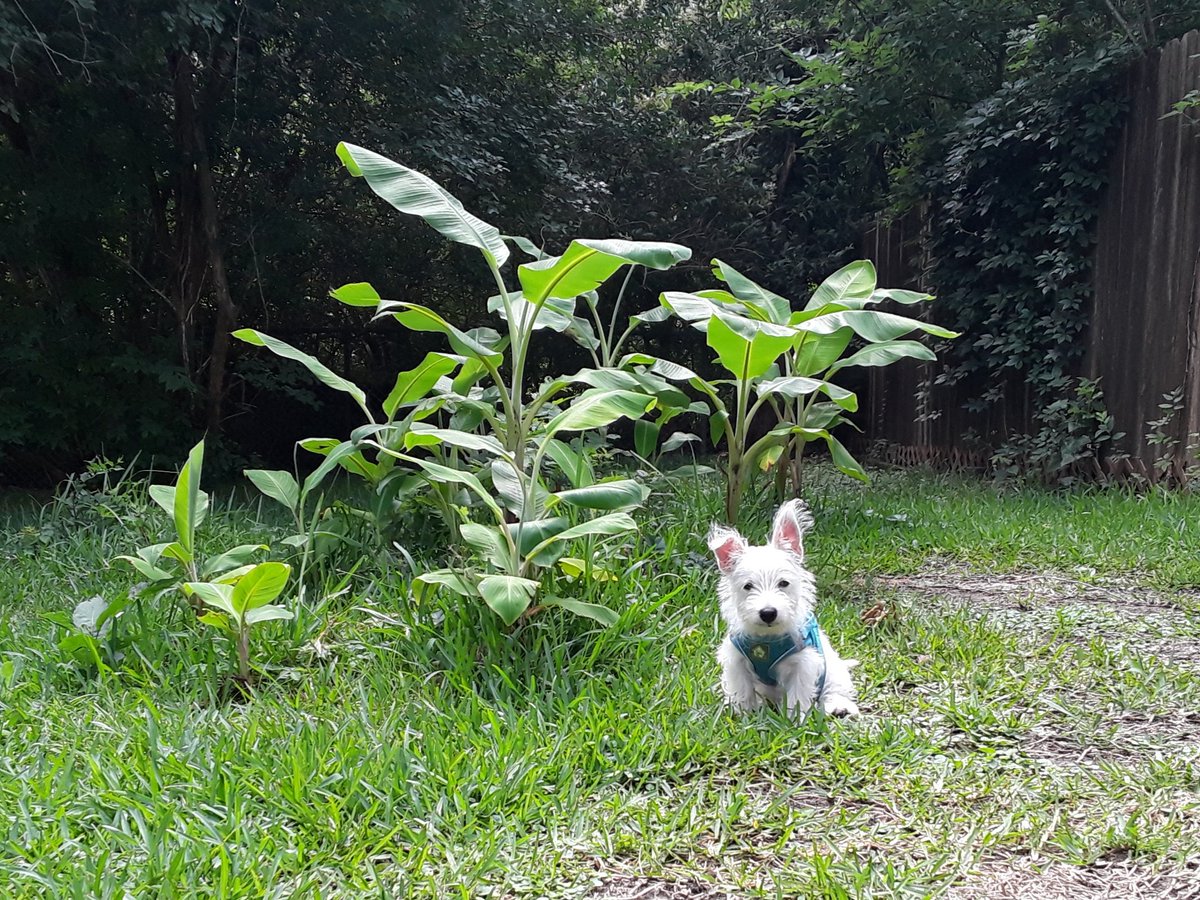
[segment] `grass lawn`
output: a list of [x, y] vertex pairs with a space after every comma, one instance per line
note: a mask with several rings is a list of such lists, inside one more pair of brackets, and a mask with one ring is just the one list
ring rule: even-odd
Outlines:
[[[42, 617], [96, 594], [118, 596], [135, 578], [106, 561], [149, 541], [86, 508], [0, 518], [0, 895], [7, 897], [522, 897], [661, 898], [1195, 896], [1200, 872], [1200, 499], [1185, 495], [1017, 492], [968, 481], [883, 471], [865, 488], [817, 468], [809, 496], [817, 517], [809, 559], [823, 589], [820, 619], [842, 653], [859, 659], [860, 720], [793, 723], [772, 712], [736, 719], [719, 707], [713, 651], [721, 633], [704, 533], [722, 503], [717, 485], [692, 485], [652, 497], [640, 537], [613, 554], [621, 579], [592, 586], [586, 599], [623, 611], [611, 630], [552, 609], [507, 635], [488, 612], [441, 597], [417, 609], [407, 597], [407, 571], [364, 566], [347, 575], [330, 570], [295, 622], [265, 625], [254, 651], [270, 675], [248, 703], [228, 699], [229, 649], [171, 604], [142, 610], [143, 635], [116, 671], [101, 677], [63, 659], [59, 628]], [[222, 507], [205, 528], [212, 547], [280, 537], [286, 530], [257, 520], [258, 507]], [[134, 510], [125, 516], [166, 532], [166, 518]], [[862, 623], [862, 609], [880, 602], [886, 614], [875, 628]], [[746, 527], [760, 541], [769, 511], [764, 506]]]

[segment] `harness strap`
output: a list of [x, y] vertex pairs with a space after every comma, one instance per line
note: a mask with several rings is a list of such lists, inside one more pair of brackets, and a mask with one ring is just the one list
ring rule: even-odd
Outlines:
[[819, 701], [825, 690], [827, 666], [818, 623], [815, 616], [810, 615], [802, 635], [802, 641], [797, 641], [793, 634], [784, 634], [770, 639], [758, 638], [742, 633], [731, 636], [732, 643], [751, 665], [757, 678], [767, 686], [777, 686], [778, 682], [774, 672], [780, 662], [807, 647], [815, 648], [821, 657], [821, 670], [818, 678], [815, 701]]

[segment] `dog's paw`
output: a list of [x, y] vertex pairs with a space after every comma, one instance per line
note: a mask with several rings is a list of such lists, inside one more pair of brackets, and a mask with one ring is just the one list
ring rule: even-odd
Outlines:
[[840, 718], [847, 717], [854, 717], [859, 715], [859, 709], [855, 702], [847, 697], [836, 695], [828, 695], [823, 699], [822, 706], [826, 715]]

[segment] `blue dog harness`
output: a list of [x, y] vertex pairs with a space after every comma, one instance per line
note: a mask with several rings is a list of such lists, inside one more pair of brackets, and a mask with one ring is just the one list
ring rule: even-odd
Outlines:
[[767, 686], [777, 686], [778, 682], [774, 672], [780, 662], [807, 647], [815, 648], [821, 657], [821, 668], [814, 701], [819, 700], [824, 691], [826, 676], [825, 654], [820, 637], [819, 625], [815, 616], [810, 615], [805, 627], [802, 641], [797, 641], [795, 635], [789, 633], [770, 638], [762, 638], [740, 633], [731, 636], [731, 641], [736, 648], [750, 663], [757, 678]]

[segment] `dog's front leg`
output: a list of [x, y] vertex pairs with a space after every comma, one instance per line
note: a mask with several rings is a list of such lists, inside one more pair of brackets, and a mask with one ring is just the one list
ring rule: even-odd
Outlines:
[[780, 667], [780, 683], [784, 690], [789, 717], [800, 720], [806, 717], [817, 700], [816, 693], [822, 663], [818, 654], [809, 648], [787, 660]]
[[822, 633], [821, 637], [824, 644], [827, 666], [827, 677], [824, 694], [821, 700], [823, 709], [827, 715], [838, 717], [854, 717], [859, 715], [859, 709], [856, 703], [856, 693], [851, 677], [849, 665], [829, 643], [827, 637]]
[[763, 698], [756, 690], [753, 671], [746, 660], [727, 637], [718, 650], [717, 657], [722, 669], [721, 686], [726, 702], [737, 712], [751, 711], [762, 706]]

